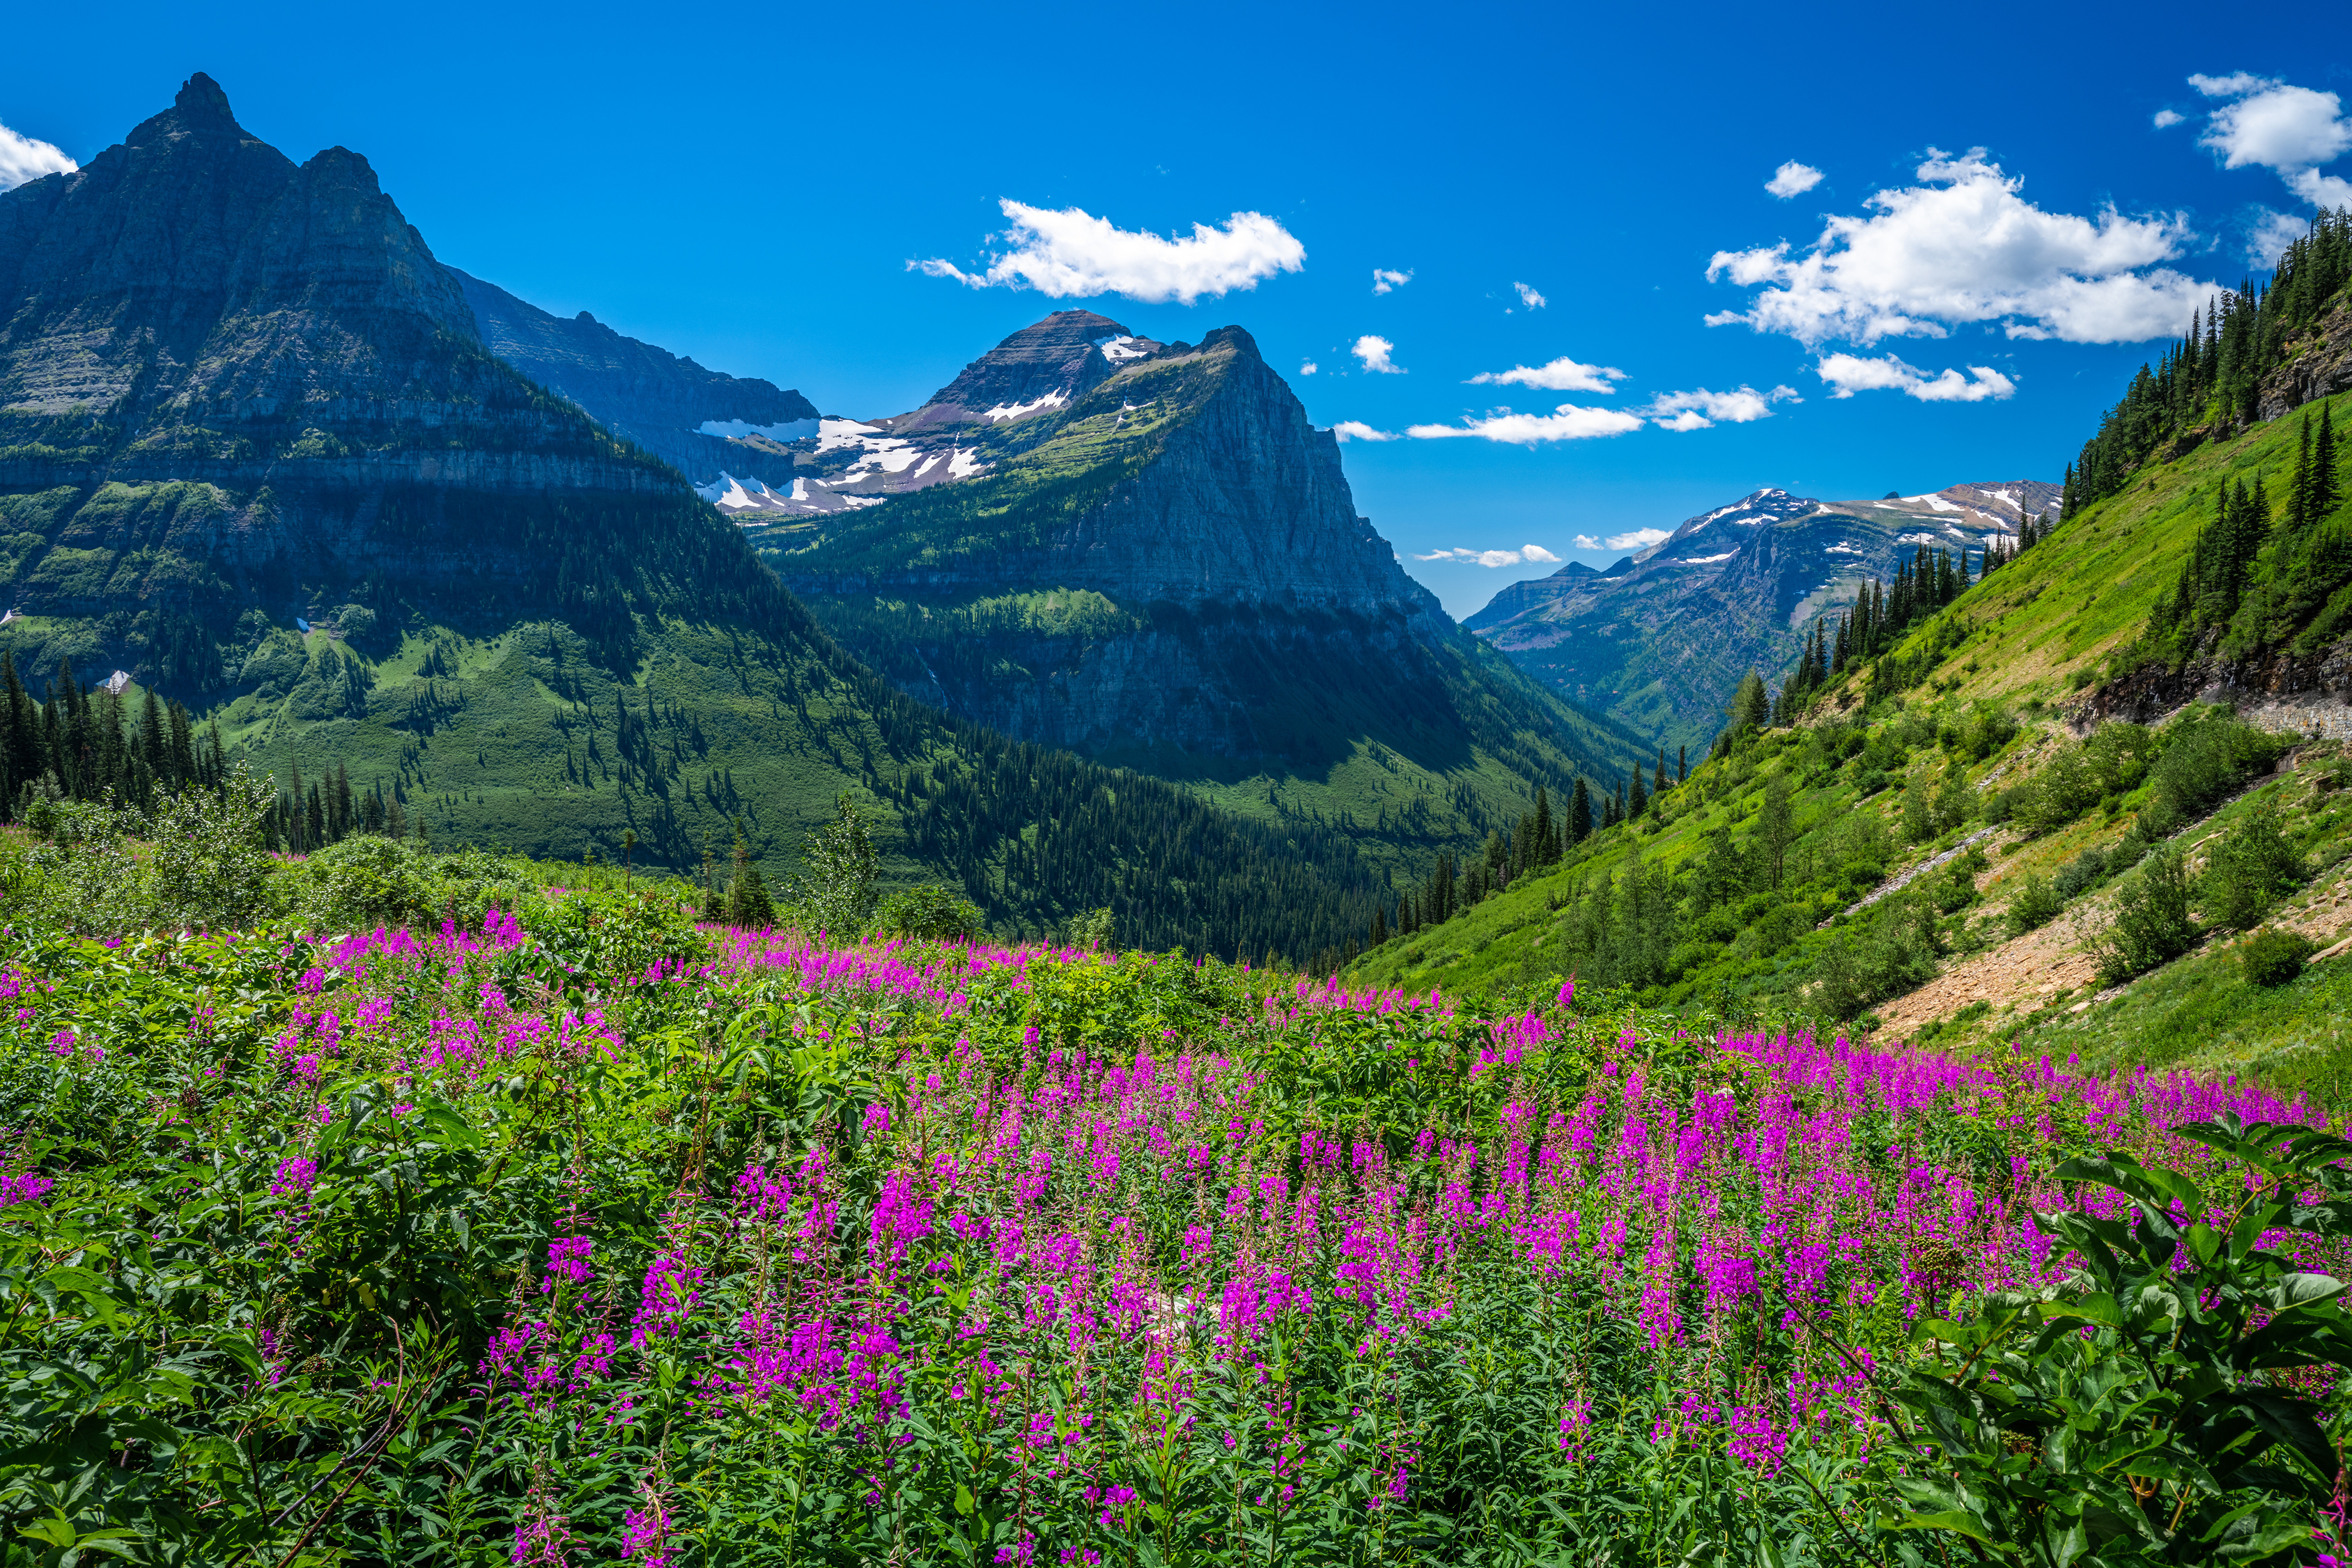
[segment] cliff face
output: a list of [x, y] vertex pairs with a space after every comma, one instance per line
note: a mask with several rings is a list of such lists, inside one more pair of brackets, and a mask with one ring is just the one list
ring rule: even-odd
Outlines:
[[1587, 708], [1604, 711], [1669, 748], [1709, 742], [1720, 728], [1730, 694], [1751, 668], [1776, 680], [1793, 667], [1814, 619], [1843, 614], [1865, 582], [1890, 580], [1898, 563], [1922, 549], [1968, 549], [1977, 563], [1988, 542], [2012, 538], [2023, 517], [2056, 510], [2060, 488], [2038, 480], [1957, 485], [1927, 495], [1830, 503], [1769, 488], [1682, 522], [1667, 539], [1597, 574], [1574, 563], [1546, 579], [1515, 584], [1465, 623], [1529, 674]]
[[654, 578], [704, 562], [723, 575], [758, 572], [735, 531], [707, 513], [675, 473], [632, 451], [488, 351], [457, 279], [441, 267], [358, 154], [333, 147], [298, 165], [238, 126], [219, 87], [200, 74], [160, 113], [76, 173], [51, 176], [0, 195], [0, 531], [10, 536], [0, 587], [24, 618], [11, 629], [15, 654], [37, 679], [63, 658], [100, 659], [198, 700], [234, 691], [252, 647], [271, 625], [364, 605], [385, 628], [408, 616], [577, 616], [595, 584], [647, 579], [623, 554], [655, 548]]
[[[1013, 335], [953, 380], [920, 410], [861, 427], [866, 465], [893, 461], [914, 490], [889, 491], [890, 477], [849, 468], [822, 489], [875, 486], [876, 502], [761, 541], [763, 554], [844, 644], [911, 693], [1009, 735], [1106, 755], [1173, 777], [1245, 776], [1256, 770], [1333, 775], [1368, 750], [1418, 768], [1423, 790], [1482, 771], [1498, 795], [1529, 801], [1538, 784], [1566, 788], [1576, 773], [1622, 770], [1631, 744], [1542, 692], [1454, 626], [1355, 506], [1335, 437], [1318, 428], [1242, 328], [1217, 328], [1196, 344], [1153, 342], [1091, 312], [1063, 311]], [[971, 477], [939, 475], [939, 455], [954, 454]], [[1441, 840], [1462, 828], [1457, 818], [1426, 835]]]
[[467, 273], [449, 268], [490, 350], [525, 375], [578, 405], [609, 430], [672, 465], [697, 485], [726, 493], [726, 479], [743, 478], [789, 487], [795, 476], [795, 456], [785, 445], [817, 434], [819, 411], [801, 394], [760, 379], [733, 377], [619, 333], [584, 311], [572, 319], [559, 318]]

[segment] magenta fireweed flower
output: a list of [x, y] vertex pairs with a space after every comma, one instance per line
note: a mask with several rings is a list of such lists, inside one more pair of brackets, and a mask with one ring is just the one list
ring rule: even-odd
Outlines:
[[281, 1162], [271, 1183], [269, 1191], [273, 1196], [307, 1196], [315, 1183], [318, 1171], [316, 1162], [307, 1157], [296, 1156]]
[[590, 1237], [577, 1236], [556, 1237], [550, 1245], [547, 1260], [548, 1275], [541, 1284], [541, 1294], [553, 1292], [559, 1279], [583, 1286], [592, 1279], [589, 1262], [594, 1246]]
[[55, 1187], [55, 1182], [31, 1170], [0, 1176], [0, 1209], [9, 1208], [23, 1204], [37, 1204]]
[[53, 1037], [49, 1046], [54, 1055], [63, 1058], [69, 1058], [75, 1053], [78, 1044], [78, 1037], [72, 1029], [59, 1029]]

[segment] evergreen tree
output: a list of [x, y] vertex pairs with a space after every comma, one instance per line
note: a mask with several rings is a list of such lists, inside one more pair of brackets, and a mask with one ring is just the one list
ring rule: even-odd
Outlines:
[[1376, 948], [1383, 944], [1388, 939], [1384, 910], [1381, 905], [1375, 903], [1368, 942], [1368, 947]]
[[768, 929], [775, 924], [775, 910], [756, 860], [751, 858], [741, 821], [738, 819], [733, 847], [733, 871], [728, 893], [727, 918], [730, 924], [741, 929]]
[[1652, 792], [1653, 795], [1664, 794], [1668, 787], [1664, 750], [1661, 743], [1656, 754]]
[[1629, 820], [1638, 818], [1646, 812], [1649, 798], [1641, 769], [1637, 764], [1631, 770], [1626, 785], [1626, 816]]
[[1556, 826], [1553, 821], [1547, 789], [1539, 784], [1535, 809], [1529, 864], [1539, 868], [1556, 863], [1559, 857]]
[[1687, 747], [1686, 743], [1678, 745], [1676, 776], [1677, 785], [1686, 782], [1688, 777]]
[[1729, 730], [1735, 734], [1752, 729], [1759, 730], [1768, 726], [1770, 721], [1770, 700], [1760, 673], [1752, 668], [1739, 682], [1731, 700]]
[[1586, 780], [1580, 774], [1575, 781], [1569, 815], [1568, 841], [1570, 846], [1580, 844], [1591, 835], [1594, 826], [1591, 800]]

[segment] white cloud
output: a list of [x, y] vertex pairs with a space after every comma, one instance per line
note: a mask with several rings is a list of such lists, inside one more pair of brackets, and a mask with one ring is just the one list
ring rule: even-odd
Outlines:
[[2188, 79], [2206, 97], [2226, 100], [2211, 113], [2199, 143], [2221, 153], [2225, 168], [2257, 166], [2272, 169], [2302, 199], [2322, 208], [2352, 205], [2352, 182], [2318, 170], [2352, 147], [2352, 118], [2346, 117], [2339, 96], [2242, 72], [2221, 78], [2193, 76]]
[[2214, 111], [2199, 142], [2224, 154], [2224, 167], [2262, 166], [2282, 171], [2326, 164], [2352, 146], [2352, 122], [2342, 118], [2338, 96], [2280, 82], [2269, 82]]
[[1419, 561], [1472, 563], [1489, 568], [1498, 568], [1524, 563], [1558, 563], [1561, 558], [1539, 545], [1527, 544], [1517, 550], [1474, 550], [1464, 548], [1445, 549], [1413, 557]]
[[1276, 273], [1301, 271], [1306, 257], [1303, 245], [1273, 219], [1254, 212], [1235, 212], [1222, 228], [1196, 223], [1191, 237], [1164, 238], [1155, 234], [1124, 231], [1076, 207], [1055, 212], [1006, 199], [999, 203], [1011, 226], [1002, 237], [1013, 248], [992, 257], [984, 271], [968, 274], [944, 259], [908, 260], [908, 268], [979, 287], [1028, 287], [1055, 299], [1114, 294], [1150, 303], [1176, 300], [1190, 306], [1200, 297], [1249, 289]]
[[1817, 368], [1822, 379], [1832, 387], [1832, 399], [1849, 398], [1861, 391], [1896, 390], [1923, 402], [1972, 402], [2005, 398], [2014, 394], [2014, 384], [2008, 376], [1990, 367], [1971, 366], [1969, 377], [1948, 367], [1933, 377], [1891, 354], [1874, 360], [1840, 353], [1825, 357]]
[[1501, 373], [1481, 373], [1469, 379], [1468, 384], [1521, 384], [1536, 389], [1556, 391], [1584, 391], [1608, 395], [1615, 390], [1610, 382], [1625, 379], [1625, 373], [1614, 368], [1587, 365], [1563, 356], [1537, 367], [1519, 366]]
[[1384, 442], [1401, 438], [1393, 433], [1382, 431], [1360, 421], [1340, 421], [1331, 428], [1339, 441], [1357, 440]]
[[51, 174], [75, 172], [79, 165], [53, 144], [25, 136], [0, 124], [0, 191], [5, 191]]
[[1501, 443], [1528, 446], [1549, 442], [1614, 436], [1639, 428], [1643, 421], [1636, 416], [1618, 410], [1580, 407], [1563, 403], [1551, 416], [1521, 415], [1504, 409], [1458, 426], [1416, 425], [1408, 427], [1406, 435], [1418, 438], [1476, 437]]
[[1545, 296], [1526, 283], [1514, 281], [1513, 287], [1526, 308], [1531, 310], [1543, 309], [1547, 303]]
[[1792, 160], [1780, 165], [1773, 178], [1766, 184], [1766, 190], [1779, 198], [1788, 199], [1810, 190], [1819, 184], [1825, 177], [1822, 171]]
[[1775, 402], [1802, 400], [1794, 388], [1780, 384], [1768, 393], [1759, 393], [1744, 384], [1732, 392], [1716, 393], [1703, 388], [1693, 391], [1661, 394], [1642, 412], [1661, 428], [1675, 431], [1688, 431], [1709, 427], [1717, 422], [1746, 423], [1768, 417]]
[[2273, 84], [2270, 79], [2254, 76], [2250, 73], [2239, 72], [2227, 77], [2211, 77], [2192, 73], [2186, 80], [2200, 93], [2209, 97], [2237, 97]]
[[2152, 121], [2155, 128], [2161, 130], [2184, 122], [2188, 116], [2168, 108], [2156, 111], [2152, 117]]
[[1587, 535], [1577, 535], [1576, 543], [1580, 549], [1642, 550], [1646, 549], [1671, 537], [1670, 531], [1654, 528], [1644, 528], [1612, 535], [1604, 541]]
[[2287, 184], [2300, 197], [2316, 206], [2330, 209], [2352, 206], [2352, 180], [2310, 169], [2293, 171], [2287, 177]]
[[2108, 207], [2095, 219], [2043, 211], [2020, 196], [2022, 182], [2007, 176], [1978, 149], [1956, 158], [1931, 150], [1913, 186], [1879, 191], [1868, 200], [1869, 216], [1831, 216], [1819, 238], [1801, 254], [1787, 245], [1715, 254], [1707, 275], [1759, 290], [1748, 310], [1708, 315], [1710, 326], [1743, 322], [1759, 331], [1784, 333], [1811, 347], [1839, 338], [1867, 345], [1889, 336], [1943, 337], [1951, 324], [2005, 321], [2009, 336], [2103, 342], [2137, 341], [2173, 333], [2215, 287], [2156, 265], [2177, 257], [2194, 235], [2181, 216], [2127, 218]]
[[1395, 345], [1382, 337], [1368, 334], [1360, 337], [1352, 346], [1350, 352], [1369, 373], [1395, 374], [1407, 374], [1404, 368], [1394, 363], [1391, 358]]
[[1319, 368], [1317, 363], [1311, 359], [1302, 361], [1298, 374], [1302, 375], [1312, 375], [1318, 374]]
[[1410, 282], [1412, 277], [1412, 271], [1375, 268], [1372, 273], [1373, 282], [1372, 292], [1376, 295], [1384, 295]]
[[2246, 237], [2246, 252], [2249, 262], [2259, 268], [2273, 268], [2287, 247], [2309, 232], [2310, 223], [2299, 216], [2257, 207], [2258, 216], [2249, 227]]

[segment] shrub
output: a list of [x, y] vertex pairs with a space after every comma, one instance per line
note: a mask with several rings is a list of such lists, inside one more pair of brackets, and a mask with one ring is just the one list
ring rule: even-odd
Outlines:
[[2198, 941], [2198, 928], [2189, 914], [2191, 889], [2181, 852], [2169, 845], [2152, 850], [2137, 874], [2119, 886], [2113, 917], [2095, 943], [2103, 984], [2114, 984], [2186, 952]]
[[877, 931], [881, 936], [932, 941], [971, 941], [982, 933], [984, 922], [981, 911], [971, 902], [938, 887], [926, 885], [891, 894], [881, 902], [877, 915]]
[[2298, 933], [2270, 927], [2256, 933], [2241, 947], [2240, 960], [2246, 980], [2258, 986], [2275, 987], [2290, 984], [2302, 973], [2315, 945]]
[[2049, 880], [2038, 875], [2029, 875], [2023, 881], [2004, 913], [2005, 925], [2012, 936], [2021, 935], [2046, 923], [2061, 911], [2065, 900]]
[[874, 910], [877, 860], [863, 817], [851, 795], [845, 793], [837, 796], [835, 819], [811, 835], [802, 849], [802, 873], [793, 891], [812, 928], [847, 935], [864, 931]]
[[163, 925], [220, 927], [250, 922], [270, 907], [272, 861], [263, 846], [262, 824], [274, 795], [270, 784], [255, 779], [241, 761], [215, 792], [191, 788], [161, 803], [150, 826], [155, 847], [149, 871], [149, 895], [155, 921]]
[[1814, 962], [1815, 1004], [1838, 1020], [1853, 1020], [1875, 1002], [1908, 992], [1934, 977], [1943, 947], [1931, 904], [1891, 900], [1878, 920], [1866, 929], [1845, 928], [1834, 935]]
[[2287, 744], [2282, 739], [2252, 727], [2225, 708], [2191, 709], [2165, 731], [2163, 749], [2147, 773], [2159, 799], [2179, 821], [2190, 821], [2206, 814], [2238, 787], [2246, 777], [2273, 764]]
[[2052, 888], [2055, 897], [2062, 902], [2072, 900], [2097, 885], [2107, 873], [2107, 856], [2095, 846], [2084, 850], [2059, 870]]
[[2198, 885], [2207, 920], [2231, 929], [2250, 930], [2265, 917], [2280, 897], [2300, 884], [2306, 873], [2303, 857], [2284, 837], [2273, 803], [2261, 801], [2215, 842]]

